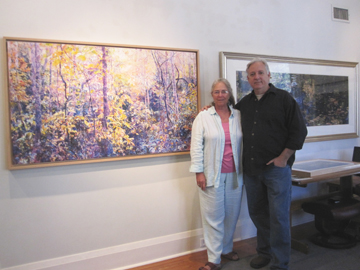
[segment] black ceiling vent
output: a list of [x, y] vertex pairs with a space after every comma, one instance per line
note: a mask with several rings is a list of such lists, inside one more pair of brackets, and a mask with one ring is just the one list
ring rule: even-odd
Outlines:
[[332, 7], [332, 16], [333, 20], [337, 21], [348, 22], [349, 22], [349, 13], [348, 9], [336, 7]]

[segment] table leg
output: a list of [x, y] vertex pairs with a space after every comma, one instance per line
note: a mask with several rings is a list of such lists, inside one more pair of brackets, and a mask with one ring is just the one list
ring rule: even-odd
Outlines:
[[344, 176], [340, 178], [340, 189], [342, 197], [346, 199], [354, 197], [353, 196], [352, 178], [352, 175], [348, 175], [350, 176]]
[[[309, 253], [309, 249], [308, 244], [307, 244], [292, 237], [291, 238], [291, 248], [297, 251], [301, 252], [305, 254], [307, 254]], [[292, 217], [291, 213], [292, 211], [290, 209], [290, 231], [292, 227]]]

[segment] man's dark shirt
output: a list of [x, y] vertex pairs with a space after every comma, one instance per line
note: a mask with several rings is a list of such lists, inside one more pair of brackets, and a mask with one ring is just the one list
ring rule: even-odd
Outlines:
[[[249, 175], [256, 175], [261, 173], [268, 167], [266, 163], [280, 155], [285, 148], [293, 150], [300, 150], [302, 147], [307, 134], [307, 129], [302, 115], [298, 105], [291, 95], [287, 91], [276, 88], [271, 84], [269, 84], [270, 88], [265, 93], [259, 101], [253, 91], [238, 102], [235, 106], [241, 113], [241, 117], [243, 137], [243, 168], [245, 173]], [[288, 164], [292, 166], [295, 159], [295, 153], [288, 160]]]

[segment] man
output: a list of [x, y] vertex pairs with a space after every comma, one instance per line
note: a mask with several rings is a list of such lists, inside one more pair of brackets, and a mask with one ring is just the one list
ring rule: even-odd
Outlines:
[[258, 256], [250, 262], [251, 268], [261, 268], [273, 261], [270, 269], [288, 269], [291, 247], [290, 224], [289, 214], [291, 199], [291, 168], [295, 159], [295, 151], [301, 149], [307, 134], [305, 123], [297, 103], [287, 91], [275, 88], [270, 82], [270, 72], [267, 62], [262, 59], [256, 58], [247, 65], [247, 77], [253, 91], [234, 106], [241, 111], [241, 117], [243, 136], [243, 159], [244, 181], [246, 189], [250, 216], [257, 229], [257, 248]]

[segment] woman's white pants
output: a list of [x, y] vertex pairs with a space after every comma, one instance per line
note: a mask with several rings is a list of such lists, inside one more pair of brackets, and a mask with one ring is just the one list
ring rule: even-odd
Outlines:
[[200, 206], [202, 218], [204, 238], [204, 241], [207, 248], [208, 261], [219, 265], [221, 261], [221, 254], [226, 254], [232, 251], [233, 247], [233, 237], [240, 212], [243, 187], [242, 185], [235, 188], [237, 181], [237, 176], [235, 172], [233, 173], [222, 173], [220, 179], [220, 184], [218, 188], [213, 187], [207, 187], [205, 191], [199, 189]]

